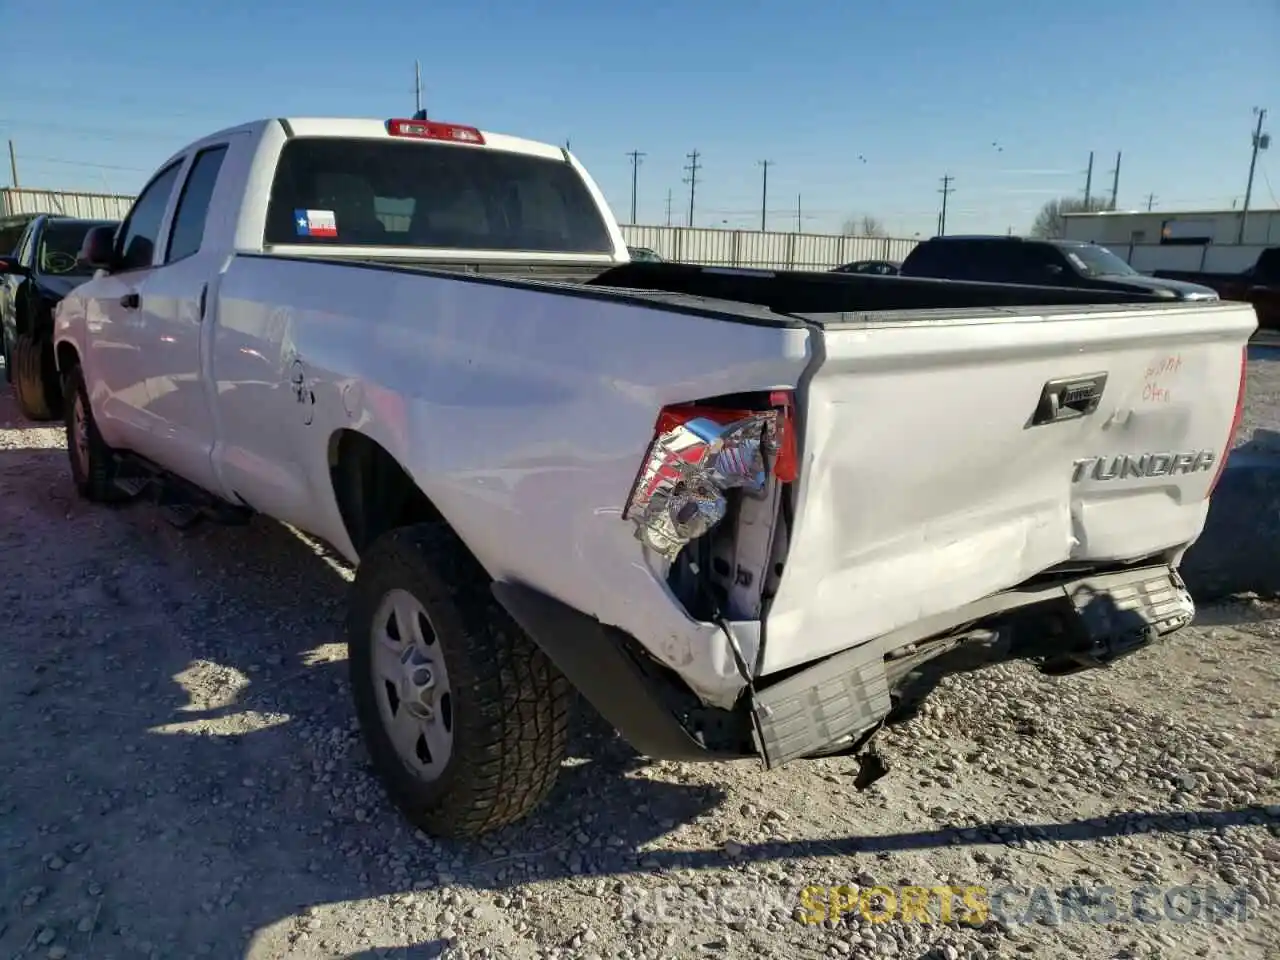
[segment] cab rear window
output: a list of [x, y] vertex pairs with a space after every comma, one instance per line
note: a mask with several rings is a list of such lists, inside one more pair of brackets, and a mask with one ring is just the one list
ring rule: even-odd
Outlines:
[[284, 145], [271, 190], [264, 240], [267, 245], [289, 244], [576, 253], [612, 253], [609, 229], [583, 181], [568, 163], [489, 148], [418, 142], [297, 137]]

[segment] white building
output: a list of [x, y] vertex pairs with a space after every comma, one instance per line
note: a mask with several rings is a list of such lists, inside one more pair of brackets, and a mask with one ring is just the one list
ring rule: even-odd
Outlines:
[[1064, 215], [1065, 238], [1096, 242], [1106, 246], [1141, 272], [1159, 269], [1221, 272], [1237, 272], [1253, 264], [1261, 250], [1280, 245], [1280, 209], [1250, 210], [1245, 223], [1244, 243], [1238, 243], [1241, 215], [1239, 210], [1174, 212], [1113, 211]]

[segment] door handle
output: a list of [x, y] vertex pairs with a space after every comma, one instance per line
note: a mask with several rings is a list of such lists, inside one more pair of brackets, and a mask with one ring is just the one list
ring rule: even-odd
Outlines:
[[1101, 372], [1090, 375], [1052, 380], [1045, 383], [1036, 409], [1031, 419], [1030, 426], [1042, 425], [1076, 419], [1093, 413], [1099, 406], [1109, 374]]
[[140, 295], [136, 292], [131, 292], [121, 297], [120, 302], [121, 307], [125, 309], [138, 309], [140, 306]]

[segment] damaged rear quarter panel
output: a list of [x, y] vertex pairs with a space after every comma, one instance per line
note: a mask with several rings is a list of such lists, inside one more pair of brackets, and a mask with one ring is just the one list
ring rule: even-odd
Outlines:
[[[236, 268], [263, 273], [246, 287], [279, 291], [293, 309], [296, 351], [306, 359], [316, 385], [317, 424], [324, 436], [344, 427], [367, 433], [397, 457], [494, 578], [523, 582], [635, 636], [712, 702], [727, 703], [743, 684], [719, 627], [689, 619], [621, 516], [663, 405], [734, 392], [794, 388], [810, 360], [810, 330], [727, 322], [708, 317], [593, 297], [562, 296], [522, 287], [386, 270], [341, 269], [345, 288], [340, 300], [325, 295], [319, 272], [336, 270], [332, 264], [264, 258], [238, 262]], [[329, 485], [326, 444], [316, 440], [308, 467], [314, 489]], [[404, 414], [390, 419], [367, 399], [398, 399]], [[326, 524], [340, 525], [335, 505]]]

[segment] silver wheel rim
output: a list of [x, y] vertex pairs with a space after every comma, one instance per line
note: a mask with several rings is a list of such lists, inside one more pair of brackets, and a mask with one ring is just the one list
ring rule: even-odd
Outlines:
[[392, 590], [385, 595], [374, 616], [372, 627], [372, 679], [383, 726], [400, 759], [415, 777], [430, 782], [438, 779], [451, 757], [453, 741], [453, 706], [447, 671], [437, 638], [424, 607], [412, 594], [403, 590]]
[[72, 438], [73, 452], [79, 469], [83, 475], [88, 476], [89, 443], [87, 418], [82, 397], [78, 392], [73, 403], [73, 434]]

